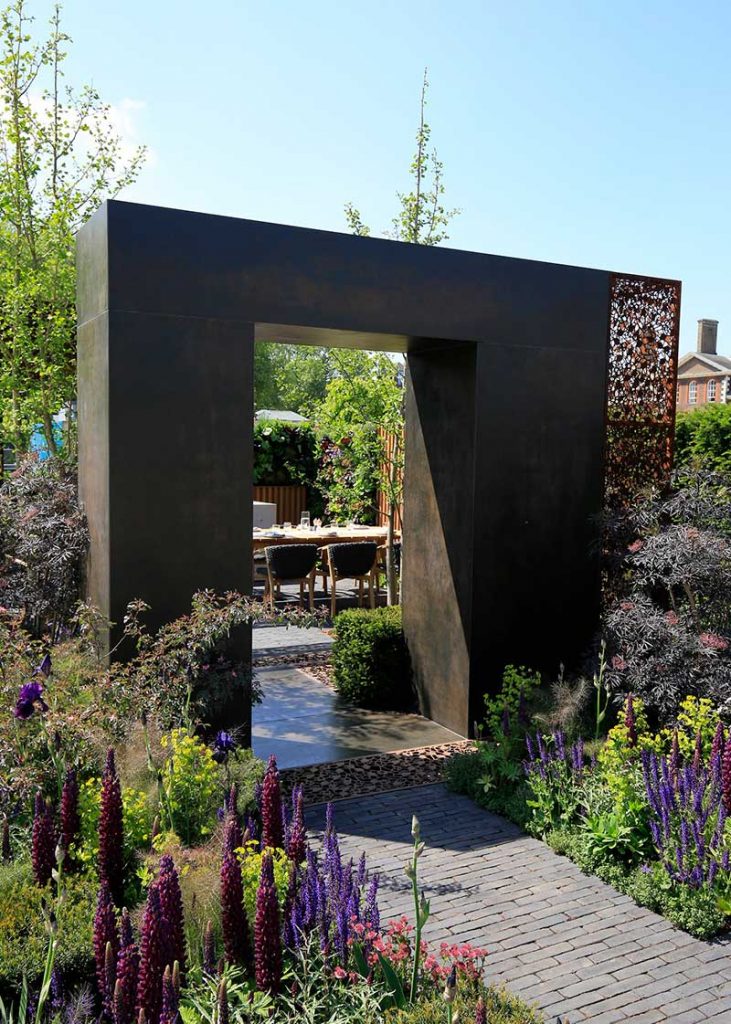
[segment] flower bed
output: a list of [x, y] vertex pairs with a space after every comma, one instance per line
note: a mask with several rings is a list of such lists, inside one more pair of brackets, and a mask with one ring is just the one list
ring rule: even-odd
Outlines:
[[[0, 949], [0, 986], [6, 1006], [30, 1004], [29, 1020], [90, 1022], [99, 1018], [117, 1024], [143, 1020], [149, 1024], [217, 1024], [261, 1018], [276, 1022], [415, 1022], [463, 1020], [509, 1024], [539, 1024], [539, 1017], [524, 1003], [482, 982], [486, 950], [464, 943], [431, 948], [423, 935], [431, 909], [420, 889], [417, 872], [424, 849], [417, 819], [412, 823], [413, 849], [406, 868], [414, 895], [414, 923], [403, 917], [382, 928], [378, 904], [379, 877], [370, 873], [364, 856], [356, 863], [343, 859], [330, 805], [320, 849], [311, 848], [306, 838], [302, 789], [294, 790], [290, 806], [284, 806], [276, 762], [271, 758], [253, 808], [243, 807], [235, 784], [225, 796], [221, 814], [207, 817], [200, 803], [186, 811], [196, 823], [196, 838], [215, 828], [207, 844], [188, 848], [171, 829], [185, 791], [161, 781], [159, 811], [168, 814], [169, 829], [137, 834], [130, 851], [133, 797], [121, 783], [113, 750], [109, 750], [97, 797], [83, 801], [74, 773], [67, 774], [59, 804], [37, 795], [29, 843], [4, 844], [5, 865], [0, 872], [0, 912], [4, 918]], [[214, 752], [178, 734], [170, 742], [180, 770], [213, 777]], [[94, 808], [95, 835], [88, 832], [89, 805]]]
[[654, 732], [649, 726], [642, 701], [629, 696], [619, 722], [609, 732], [603, 745], [578, 739], [569, 745], [562, 730], [528, 732], [518, 724], [514, 728], [507, 713], [502, 724], [503, 734], [452, 760], [446, 767], [447, 783], [487, 808], [506, 815], [530, 833], [545, 840], [556, 852], [570, 857], [584, 872], [594, 874], [696, 937], [707, 939], [728, 928], [731, 918], [731, 739], [708, 699], [687, 697], [674, 724]]

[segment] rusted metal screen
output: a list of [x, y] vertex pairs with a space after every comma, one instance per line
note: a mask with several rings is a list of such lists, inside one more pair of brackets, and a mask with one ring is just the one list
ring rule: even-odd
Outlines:
[[281, 486], [253, 485], [253, 501], [274, 503], [277, 507], [276, 523], [281, 524], [285, 522], [299, 523], [302, 511], [308, 510], [308, 494], [306, 486], [293, 485]]
[[650, 485], [661, 485], [667, 481], [672, 470], [680, 304], [680, 282], [612, 275], [610, 282], [610, 308], [606, 424], [605, 479], [605, 503], [608, 511], [620, 507]]

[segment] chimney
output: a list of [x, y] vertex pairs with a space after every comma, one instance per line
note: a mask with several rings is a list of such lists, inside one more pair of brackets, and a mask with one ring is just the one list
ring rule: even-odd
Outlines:
[[709, 319], [698, 319], [697, 344], [697, 352], [712, 355], [717, 355], [717, 337], [718, 321]]

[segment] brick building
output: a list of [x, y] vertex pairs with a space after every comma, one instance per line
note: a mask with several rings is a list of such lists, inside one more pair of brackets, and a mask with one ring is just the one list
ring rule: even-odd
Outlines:
[[697, 348], [695, 352], [685, 354], [679, 360], [678, 369], [677, 410], [682, 411], [695, 408], [711, 402], [727, 403], [731, 402], [731, 358], [717, 355], [717, 338], [718, 320], [700, 319], [698, 323]]

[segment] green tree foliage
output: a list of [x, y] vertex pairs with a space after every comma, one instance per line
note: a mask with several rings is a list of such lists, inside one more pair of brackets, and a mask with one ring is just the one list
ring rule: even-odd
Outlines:
[[[399, 210], [392, 222], [391, 230], [385, 232], [386, 236], [401, 241], [431, 246], [440, 244], [449, 237], [447, 231], [450, 221], [461, 212], [457, 209], [446, 209], [443, 203], [445, 188], [443, 180], [443, 164], [438, 158], [436, 150], [430, 149], [431, 129], [425, 119], [426, 97], [429, 84], [427, 70], [425, 68], [421, 93], [419, 126], [416, 135], [416, 150], [410, 166], [411, 188], [406, 192], [397, 192]], [[361, 236], [369, 236], [371, 231], [352, 202], [348, 202], [345, 207], [346, 220], [352, 233]]]
[[731, 405], [711, 403], [692, 411], [678, 413], [676, 420], [676, 465], [681, 466], [701, 461], [709, 469], [725, 472], [731, 472]]
[[40, 41], [35, 38], [26, 0], [15, 0], [0, 13], [0, 350], [0, 431], [5, 440], [24, 450], [36, 424], [41, 423], [51, 452], [58, 447], [52, 428], [52, 415], [75, 399], [75, 274], [74, 233], [99, 205], [135, 180], [145, 155], [142, 147], [123, 159], [121, 141], [112, 124], [112, 110], [92, 87], [84, 86], [78, 92], [63, 82], [69, 37], [62, 31], [59, 5], [54, 6], [48, 33]]

